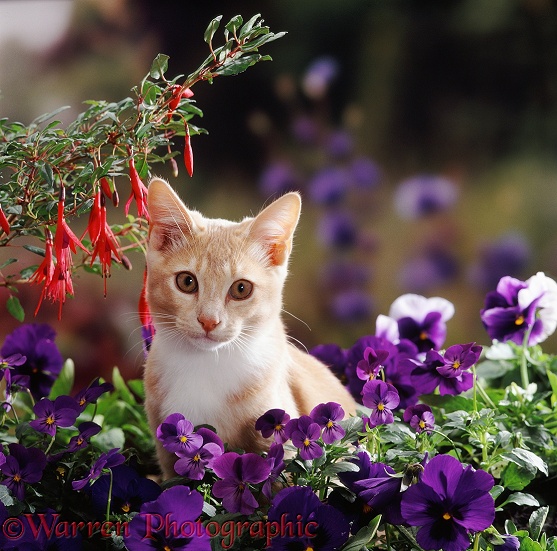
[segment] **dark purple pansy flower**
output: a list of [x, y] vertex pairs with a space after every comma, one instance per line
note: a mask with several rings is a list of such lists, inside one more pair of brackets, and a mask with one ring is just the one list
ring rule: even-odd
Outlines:
[[308, 184], [308, 190], [310, 199], [317, 204], [330, 206], [339, 204], [344, 199], [349, 185], [347, 172], [337, 167], [328, 167], [320, 170], [311, 178]]
[[57, 397], [53, 402], [45, 397], [35, 404], [33, 411], [37, 418], [29, 423], [30, 426], [39, 432], [45, 433], [54, 436], [56, 432], [57, 427], [69, 427], [74, 424], [80, 412], [79, 406], [75, 399], [69, 396], [62, 395]]
[[348, 540], [350, 526], [344, 516], [334, 507], [322, 503], [309, 486], [291, 486], [280, 491], [274, 498], [268, 514], [269, 521], [281, 526], [286, 526], [285, 530], [272, 539], [270, 549], [278, 551], [299, 550], [332, 551], [340, 548]]
[[423, 404], [416, 404], [418, 405], [411, 406], [405, 409], [403, 416], [403, 420], [411, 426], [418, 433], [425, 432], [423, 431], [429, 432], [434, 429], [435, 419], [430, 406]]
[[47, 463], [46, 457], [42, 450], [35, 448], [27, 448], [17, 443], [13, 443], [8, 446], [10, 454], [0, 466], [0, 470], [5, 477], [1, 483], [9, 488], [14, 496], [21, 501], [25, 498], [25, 484], [33, 484], [40, 481]]
[[178, 453], [182, 454], [197, 450], [201, 447], [203, 440], [201, 436], [195, 432], [193, 424], [180, 413], [175, 413], [168, 416], [162, 424], [157, 428], [156, 435], [158, 439], [162, 442], [164, 448], [171, 453]]
[[383, 365], [390, 353], [386, 350], [376, 350], [372, 347], [368, 347], [364, 350], [363, 359], [358, 362], [356, 368], [356, 374], [358, 378], [364, 381], [372, 380], [376, 378], [383, 367]]
[[313, 460], [323, 455], [323, 449], [317, 442], [321, 435], [321, 428], [310, 416], [304, 415], [299, 418], [290, 420], [285, 429], [286, 433], [294, 445], [299, 449], [300, 457], [304, 460]]
[[451, 181], [443, 177], [426, 175], [420, 175], [406, 180], [399, 184], [395, 194], [395, 208], [401, 217], [407, 219], [416, 219], [432, 215], [439, 212], [446, 211], [454, 205], [458, 197], [458, 191], [455, 184]]
[[519, 551], [520, 547], [520, 540], [516, 536], [507, 534], [501, 534], [500, 537], [504, 542], [500, 544], [493, 544], [493, 551]]
[[[27, 360], [26, 356], [19, 353], [15, 353], [5, 357], [0, 357], [0, 370], [3, 370], [7, 368], [14, 367], [18, 367], [24, 364]], [[3, 371], [2, 374], [3, 376]]]
[[336, 344], [326, 344], [322, 345], [317, 345], [308, 352], [329, 367], [342, 383], [346, 383], [346, 377], [345, 373], [346, 365], [346, 351]]
[[79, 435], [75, 436], [70, 439], [68, 447], [66, 451], [69, 452], [74, 452], [84, 448], [88, 446], [91, 437], [97, 434], [101, 431], [101, 427], [97, 424], [93, 422], [83, 422], [78, 426]]
[[[175, 550], [202, 551], [211, 551], [210, 537], [204, 529], [197, 529], [197, 522], [202, 512], [203, 504], [203, 498], [200, 493], [187, 487], [179, 485], [165, 490], [156, 500], [147, 502], [142, 505], [140, 511], [130, 522], [123, 538], [127, 548], [133, 551], [146, 551], [170, 549]], [[164, 519], [164, 522], [156, 523], [152, 521], [156, 519]], [[172, 526], [184, 527], [184, 529], [168, 529]]]
[[371, 508], [364, 499], [358, 496], [359, 490], [356, 486], [357, 482], [370, 478], [371, 467], [372, 463], [369, 454], [364, 451], [357, 453], [357, 456], [348, 461], [360, 467], [358, 471], [350, 471], [340, 472], [338, 475], [340, 481], [355, 495], [348, 498], [345, 492], [334, 489], [328, 497], [327, 502], [342, 513], [351, 525], [351, 533], [356, 534], [361, 527], [367, 526], [372, 519], [379, 513]]
[[465, 551], [470, 545], [469, 534], [484, 530], [490, 526], [496, 516], [493, 498], [489, 493], [494, 483], [493, 477], [485, 471], [475, 470], [470, 466], [465, 467], [454, 457], [446, 455], [437, 455], [426, 464], [419, 482], [409, 487], [403, 494], [401, 508], [402, 515], [408, 524], [419, 527], [416, 538], [421, 547], [428, 550]]
[[128, 513], [134, 511], [139, 511], [142, 504], [156, 499], [162, 491], [159, 485], [154, 481], [139, 475], [135, 469], [126, 465], [120, 465], [112, 468], [112, 480], [110, 474], [104, 474], [97, 479], [91, 487], [90, 492], [93, 506], [98, 515], [102, 516], [106, 513], [109, 494], [111, 492], [110, 510], [116, 514]]
[[508, 277], [502, 278], [497, 286], [497, 290], [489, 293], [485, 300], [485, 308], [481, 310], [481, 319], [489, 335], [493, 340], [504, 341], [509, 340], [521, 345], [528, 334], [528, 345], [533, 345], [543, 341], [557, 329], [557, 283], [542, 272], [539, 272], [524, 282]]
[[339, 292], [332, 298], [330, 306], [332, 315], [338, 320], [344, 323], [355, 323], [364, 321], [370, 318], [373, 307], [373, 301], [367, 292], [357, 289], [347, 289], [349, 290]]
[[80, 391], [75, 398], [82, 412], [88, 404], [95, 404], [100, 396], [105, 393], [113, 390], [114, 388], [112, 384], [107, 382], [100, 383], [100, 378], [96, 378], [87, 388]]
[[271, 445], [268, 453], [266, 459], [271, 467], [271, 472], [268, 479], [265, 482], [262, 489], [262, 493], [270, 500], [272, 496], [272, 485], [279, 477], [285, 467], [285, 462], [283, 461], [284, 455], [284, 450], [283, 445], [275, 442]]
[[400, 402], [400, 398], [398, 392], [394, 386], [381, 380], [376, 379], [367, 382], [364, 386], [362, 391], [363, 401], [364, 405], [372, 410], [369, 420], [372, 427], [384, 424], [389, 424], [394, 422], [394, 418], [392, 410], [397, 408]]
[[75, 490], [81, 490], [91, 481], [95, 480], [102, 474], [104, 469], [111, 469], [125, 462], [125, 457], [120, 453], [118, 448], [114, 448], [106, 452], [102, 453], [91, 468], [89, 473], [86, 478], [72, 482], [72, 488]]
[[3, 371], [5, 382], [5, 400], [2, 404], [3, 409], [8, 412], [11, 410], [15, 394], [21, 390], [28, 389], [30, 378], [28, 375], [23, 375], [13, 374], [13, 369], [6, 369]]
[[31, 514], [27, 513], [19, 517], [21, 532], [21, 537], [9, 540], [5, 544], [0, 536], [0, 544], [3, 551], [13, 550], [24, 551], [81, 551], [83, 548], [82, 533], [78, 530], [68, 530], [67, 520], [58, 513], [52, 510], [46, 510], [48, 511], [36, 514]]
[[477, 363], [481, 355], [482, 347], [473, 342], [461, 345], [454, 345], [446, 349], [443, 355], [444, 365], [437, 368], [437, 370], [444, 378], [454, 378], [460, 376], [464, 370], [469, 369]]
[[210, 468], [215, 458], [221, 456], [224, 452], [224, 445], [222, 441], [214, 431], [203, 427], [197, 430], [197, 434], [202, 437], [203, 445], [196, 450], [190, 450], [178, 453], [179, 458], [174, 465], [175, 472], [180, 475], [195, 480], [202, 480], [205, 474], [206, 468]]
[[402, 494], [401, 489], [402, 481], [402, 477], [396, 476], [395, 471], [389, 466], [379, 462], [370, 464], [366, 472], [367, 477], [353, 482], [353, 486], [359, 498], [365, 501], [375, 512], [375, 514], [381, 513], [386, 521], [392, 524], [405, 524], [404, 520], [400, 512]]
[[344, 417], [345, 413], [340, 404], [333, 402], [329, 402], [320, 404], [313, 408], [309, 415], [323, 430], [322, 433], [322, 439], [324, 443], [331, 444], [341, 439], [345, 434], [345, 429], [336, 421], [341, 421]]
[[47, 324], [24, 324], [17, 328], [5, 338], [4, 344], [0, 350], [1, 357], [6, 357], [19, 353], [26, 357], [26, 363], [14, 367], [12, 375], [24, 375], [29, 376], [29, 389], [34, 399], [37, 400], [48, 395], [53, 384], [63, 367], [63, 359], [54, 341], [57, 333]]
[[234, 452], [227, 452], [214, 460], [212, 466], [213, 470], [221, 480], [216, 481], [213, 486], [213, 493], [216, 497], [221, 498], [224, 508], [231, 513], [239, 512], [243, 514], [251, 514], [257, 509], [258, 504], [250, 489], [248, 484], [257, 484], [266, 480], [271, 472], [271, 465], [262, 457], [253, 453], [241, 455]]
[[427, 298], [417, 294], [406, 294], [397, 298], [390, 307], [389, 316], [397, 321], [400, 339], [408, 339], [418, 346], [419, 351], [423, 352], [432, 348], [441, 349], [446, 337], [446, 323], [454, 314], [454, 307], [452, 303], [440, 297]]
[[255, 429], [261, 432], [262, 436], [266, 438], [273, 436], [275, 442], [279, 443], [283, 443], [287, 441], [289, 437], [286, 435], [284, 430], [286, 425], [290, 419], [290, 416], [282, 409], [275, 408], [268, 411], [258, 418], [255, 424]]
[[358, 238], [358, 228], [351, 214], [343, 211], [334, 210], [326, 212], [321, 219], [318, 225], [318, 238], [323, 245], [330, 247], [341, 249], [349, 249], [356, 245]]

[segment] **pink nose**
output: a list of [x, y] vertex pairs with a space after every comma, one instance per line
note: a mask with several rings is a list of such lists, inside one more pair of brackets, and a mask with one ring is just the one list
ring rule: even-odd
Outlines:
[[215, 319], [210, 317], [206, 317], [202, 315], [200, 315], [197, 319], [198, 321], [206, 332], [208, 333], [214, 330], [215, 328], [220, 322], [218, 319]]

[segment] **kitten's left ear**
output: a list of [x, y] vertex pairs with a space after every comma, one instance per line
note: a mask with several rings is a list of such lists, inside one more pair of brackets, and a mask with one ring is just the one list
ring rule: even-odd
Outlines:
[[301, 199], [299, 193], [291, 192], [284, 195], [272, 203], [256, 216], [251, 225], [249, 232], [250, 236], [261, 243], [265, 247], [266, 253], [271, 265], [276, 266], [285, 264], [292, 249], [292, 238], [299, 219], [301, 208]]

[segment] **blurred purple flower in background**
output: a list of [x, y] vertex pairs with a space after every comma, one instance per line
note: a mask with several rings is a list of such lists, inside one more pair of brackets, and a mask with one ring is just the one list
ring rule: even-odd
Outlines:
[[371, 159], [367, 157], [357, 157], [349, 164], [349, 173], [355, 188], [361, 190], [368, 190], [376, 188], [380, 182], [382, 177], [382, 172], [378, 165]]
[[325, 344], [321, 345], [318, 345], [310, 350], [309, 353], [318, 359], [330, 368], [343, 384], [347, 381], [346, 373], [347, 357], [346, 351], [336, 344]]
[[29, 376], [29, 389], [34, 399], [37, 400], [48, 395], [53, 384], [63, 367], [63, 359], [55, 343], [56, 332], [48, 324], [23, 324], [7, 335], [0, 351], [0, 355], [5, 358], [14, 354], [21, 354], [26, 357], [26, 362], [13, 368], [12, 373], [12, 380], [14, 375], [22, 375]]
[[259, 178], [259, 187], [260, 191], [265, 198], [282, 195], [287, 192], [299, 190], [300, 186], [300, 180], [294, 168], [289, 162], [283, 161], [278, 161], [268, 165]]
[[398, 275], [401, 287], [413, 293], [423, 293], [445, 284], [449, 283], [458, 275], [459, 269], [459, 264], [454, 254], [447, 250], [437, 247], [435, 247], [418, 256], [411, 258], [404, 263]]
[[312, 176], [308, 184], [308, 190], [310, 199], [315, 203], [319, 205], [331, 206], [339, 204], [345, 197], [349, 184], [349, 179], [348, 175], [344, 169], [332, 166], [321, 169]]
[[332, 158], [341, 160], [351, 155], [354, 147], [354, 140], [352, 134], [344, 130], [335, 130], [327, 137], [325, 147], [327, 154]]
[[332, 315], [338, 320], [345, 323], [352, 323], [364, 321], [370, 318], [373, 307], [372, 299], [367, 292], [356, 289], [352, 289], [338, 293], [332, 298], [330, 306]]
[[323, 56], [314, 60], [307, 69], [302, 79], [301, 85], [304, 92], [309, 98], [316, 100], [322, 99], [326, 94], [331, 84], [339, 74], [339, 66], [337, 61], [333, 58], [329, 56]]
[[479, 259], [470, 267], [468, 276], [474, 286], [478, 286], [484, 289], [491, 289], [496, 287], [500, 279], [505, 276], [518, 277], [524, 272], [530, 261], [532, 254], [531, 247], [524, 235], [517, 233], [509, 233], [494, 241], [483, 246], [478, 253]]
[[291, 125], [291, 132], [294, 139], [298, 142], [304, 145], [314, 145], [317, 143], [319, 135], [319, 129], [315, 121], [310, 116], [300, 115], [294, 119]]
[[422, 175], [407, 179], [400, 183], [396, 191], [394, 199], [395, 208], [400, 217], [406, 219], [417, 219], [450, 209], [456, 202], [458, 198], [458, 190], [455, 184], [451, 180], [438, 176], [426, 175]]

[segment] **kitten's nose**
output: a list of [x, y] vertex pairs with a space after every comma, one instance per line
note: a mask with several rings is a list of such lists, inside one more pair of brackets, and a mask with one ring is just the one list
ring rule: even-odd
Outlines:
[[206, 332], [208, 333], [214, 330], [216, 326], [220, 323], [220, 320], [210, 317], [208, 317], [201, 315], [197, 318], [198, 321]]

